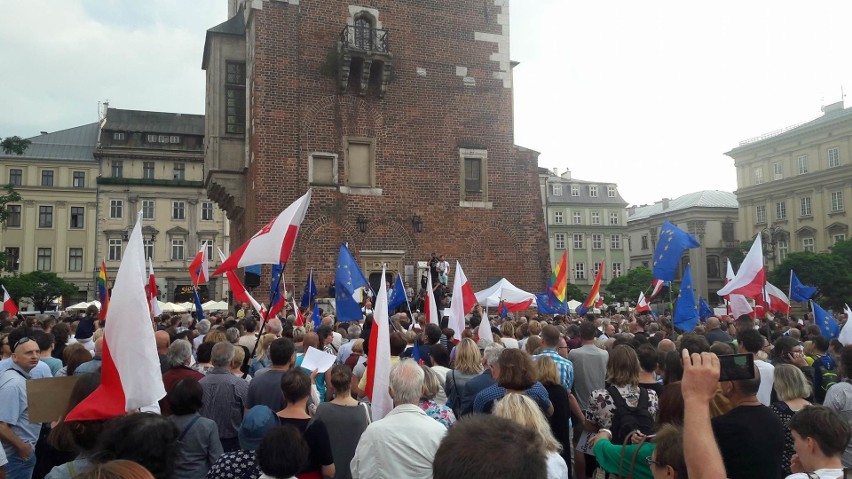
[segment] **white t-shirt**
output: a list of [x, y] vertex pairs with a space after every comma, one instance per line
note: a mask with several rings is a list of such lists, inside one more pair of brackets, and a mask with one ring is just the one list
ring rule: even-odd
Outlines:
[[816, 476], [820, 479], [832, 479], [843, 478], [844, 474], [842, 469], [818, 469], [810, 474], [810, 476], [806, 473], [795, 473], [787, 476], [786, 479], [812, 479]]
[[548, 452], [546, 459], [548, 479], [568, 479], [568, 467], [566, 462], [562, 456], [555, 452]]
[[755, 358], [754, 363], [758, 369], [760, 376], [760, 385], [757, 395], [757, 399], [765, 406], [769, 406], [771, 403], [771, 394], [773, 389], [774, 379], [774, 366], [767, 362]]

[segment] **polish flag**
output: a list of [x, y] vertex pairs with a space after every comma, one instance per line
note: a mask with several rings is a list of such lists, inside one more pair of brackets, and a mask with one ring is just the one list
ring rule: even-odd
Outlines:
[[[734, 318], [736, 318], [744, 314], [751, 315], [755, 312], [745, 296], [738, 294], [731, 294], [724, 297], [727, 303], [727, 308], [730, 315]], [[730, 260], [728, 258], [725, 284], [728, 284], [735, 276]]]
[[788, 312], [790, 307], [790, 301], [786, 295], [781, 290], [770, 283], [766, 282], [764, 290], [764, 301], [770, 311]]
[[726, 296], [732, 294], [739, 294], [748, 297], [761, 297], [763, 288], [766, 281], [766, 277], [763, 261], [762, 242], [760, 233], [755, 239], [750, 250], [746, 256], [735, 277], [731, 280], [721, 289], [716, 293], [720, 296]]
[[457, 260], [456, 265], [453, 292], [451, 303], [448, 327], [454, 330], [454, 341], [461, 341], [463, 332], [465, 328], [465, 315], [469, 313], [475, 305], [477, 301], [475, 295], [467, 279], [459, 262]]
[[166, 395], [164, 388], [151, 320], [148, 312], [148, 300], [145, 293], [146, 273], [144, 251], [141, 228], [141, 211], [128, 242], [128, 247], [119, 267], [114, 283], [111, 305], [107, 313], [102, 359], [101, 384], [96, 390], [69, 412], [65, 420], [70, 421], [106, 419], [123, 415], [131, 411], [155, 404]]
[[160, 316], [162, 312], [159, 306], [158, 299], [158, 289], [154, 272], [151, 257], [148, 258], [149, 272], [148, 284], [146, 289], [149, 306], [149, 311], [155, 316]]
[[289, 258], [294, 246], [300, 226], [303, 221], [311, 199], [311, 189], [307, 193], [298, 199], [266, 225], [222, 263], [213, 275], [216, 276], [237, 268], [259, 264], [282, 264], [288, 262]]
[[293, 302], [293, 306], [295, 317], [296, 315], [295, 321], [295, 325], [298, 326], [303, 326], [305, 323], [305, 318], [302, 312], [298, 306], [296, 305], [295, 298], [295, 294], [292, 301]]
[[529, 309], [532, 305], [533, 298], [526, 299], [528, 300], [515, 303], [510, 302], [503, 300], [502, 304], [508, 312], [516, 312], [523, 311]]
[[636, 312], [650, 312], [651, 310], [650, 306], [647, 301], [644, 295], [644, 292], [640, 292], [640, 295], [637, 301], [637, 305], [635, 309]]
[[[374, 319], [369, 340], [369, 354], [367, 362], [367, 378], [366, 392], [371, 401], [372, 415], [373, 421], [383, 419], [393, 407], [393, 401], [389, 394], [389, 380], [391, 365], [389, 331], [390, 326], [388, 308], [387, 287], [385, 281], [380, 281], [380, 287], [374, 306]], [[383, 267], [382, 277], [385, 277], [385, 267]]]
[[426, 303], [424, 308], [426, 316], [426, 324], [433, 324], [440, 325], [440, 319], [436, 302], [434, 295], [433, 287], [431, 277], [431, 273], [427, 273], [427, 294], [425, 298]]
[[5, 288], [5, 286], [0, 286], [3, 290], [3, 310], [9, 312], [13, 316], [18, 315], [18, 308]]
[[189, 269], [190, 276], [192, 280], [193, 285], [197, 286], [201, 284], [206, 284], [209, 279], [209, 259], [207, 256], [207, 242], [205, 241], [193, 260], [190, 264]]
[[655, 296], [659, 294], [665, 284], [665, 281], [661, 279], [654, 279], [652, 282], [652, 290], [649, 299], [653, 299]]
[[[266, 309], [254, 299], [241, 282], [233, 270], [230, 270], [225, 272], [234, 300], [240, 302], [246, 302], [250, 303], [263, 319], [265, 316]], [[217, 246], [217, 250], [221, 261], [224, 262], [226, 258], [223, 252]]]

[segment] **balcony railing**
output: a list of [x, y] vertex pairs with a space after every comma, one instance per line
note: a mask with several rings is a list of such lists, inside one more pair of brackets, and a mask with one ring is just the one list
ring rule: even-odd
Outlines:
[[354, 26], [346, 26], [340, 34], [340, 40], [344, 48], [351, 50], [358, 51], [382, 53], [389, 53], [389, 33], [387, 30], [371, 28], [362, 28]]

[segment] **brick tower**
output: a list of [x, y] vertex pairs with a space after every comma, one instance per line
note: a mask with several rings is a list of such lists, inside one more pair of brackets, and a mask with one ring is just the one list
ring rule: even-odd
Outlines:
[[537, 152], [513, 145], [512, 69], [509, 51], [509, 0], [367, 0], [357, 5], [341, 0], [230, 0], [229, 20], [207, 31], [202, 66], [207, 73], [205, 181], [210, 197], [224, 209], [233, 223], [232, 244], [238, 245], [311, 187], [313, 199], [284, 279], [300, 286], [312, 267], [320, 290], [333, 279], [339, 245], [347, 240], [366, 275], [377, 282], [383, 263], [416, 286], [423, 264], [433, 252], [445, 254], [451, 265], [460, 260], [474, 289], [481, 289], [504, 276], [524, 290], [543, 291], [550, 270], [538, 180]]

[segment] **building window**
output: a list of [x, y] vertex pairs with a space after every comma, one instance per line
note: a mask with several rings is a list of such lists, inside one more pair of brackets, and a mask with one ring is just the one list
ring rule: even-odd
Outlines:
[[54, 170], [42, 170], [41, 185], [45, 187], [50, 187], [54, 186]]
[[574, 211], [576, 212], [573, 212], [573, 224], [578, 224], [576, 225], [582, 224], [582, 212], [578, 211]]
[[38, 224], [39, 228], [52, 228], [53, 224], [53, 206], [39, 206], [39, 222]]
[[77, 188], [85, 188], [85, 172], [81, 171], [74, 171], [72, 174], [72, 187]]
[[832, 148], [827, 150], [828, 158], [828, 168], [832, 168], [840, 166], [839, 149], [837, 148]]
[[649, 249], [648, 242], [648, 236], [646, 235], [642, 235], [641, 240], [641, 248], [642, 250], [646, 250]]
[[763, 172], [762, 168], [756, 168], [753, 170], [754, 176], [754, 183], [755, 185], [759, 185], [763, 183]]
[[558, 211], [554, 212], [554, 220], [555, 224], [563, 224], [564, 222], [564, 213], [561, 211]]
[[201, 219], [204, 221], [213, 221], [213, 211], [214, 211], [212, 202], [202, 202], [201, 209]]
[[148, 143], [157, 143], [157, 135], [153, 134], [147, 134], [146, 137]]
[[585, 267], [585, 263], [575, 263], [574, 268], [574, 279], [586, 279]]
[[612, 276], [613, 278], [617, 278], [621, 276], [622, 274], [622, 263], [618, 262], [614, 262], [613, 264], [612, 262]]
[[346, 138], [345, 141], [346, 152], [345, 161], [346, 185], [352, 187], [373, 187], [375, 178], [375, 141], [367, 138]]
[[149, 200], [142, 200], [142, 215], [143, 219], [149, 220], [153, 220], [155, 217], [155, 200]]
[[149, 239], [144, 239], [143, 242], [144, 254], [146, 259], [149, 259], [153, 260], [154, 246], [153, 240]]
[[173, 180], [185, 180], [185, 163], [181, 162], [174, 163], [173, 176]]
[[565, 242], [566, 244], [566, 235], [562, 233], [556, 233], [554, 239], [554, 243], [555, 249], [565, 249], [566, 247]]
[[154, 169], [154, 162], [143, 162], [143, 179], [153, 179], [155, 178]]
[[780, 240], [776, 242], [776, 244], [780, 262], [784, 260], [788, 254], [789, 248], [788, 242], [785, 240]]
[[594, 225], [600, 225], [601, 223], [601, 219], [600, 212], [595, 211], [591, 211], [591, 224]]
[[487, 150], [481, 149], [460, 149], [461, 173], [462, 199], [465, 200], [469, 199], [475, 201], [488, 202], [488, 173]]
[[612, 225], [619, 225], [620, 221], [620, 213], [616, 212], [610, 212], [609, 219], [609, 224]]
[[802, 247], [803, 251], [814, 252], [815, 250], [815, 243], [814, 238], [811, 237], [807, 237], [802, 239]]
[[767, 219], [766, 218], [766, 206], [764, 205], [760, 205], [756, 206], [756, 223], [761, 224], [762, 224], [766, 223]]
[[560, 184], [552, 184], [552, 194], [555, 196], [562, 196], [562, 185]]
[[213, 258], [213, 251], [214, 241], [211, 239], [207, 239], [209, 240], [204, 240], [204, 241], [206, 245], [207, 254], [207, 258]]
[[83, 269], [83, 248], [69, 248], [68, 271], [73, 272], [81, 272]]
[[85, 207], [70, 207], [70, 228], [75, 229], [79, 229], [84, 228], [85, 212]]
[[226, 106], [226, 114], [225, 121], [227, 134], [237, 134], [241, 135], [245, 133], [246, 76], [246, 68], [245, 63], [230, 62], [226, 62], [226, 75], [225, 84]]
[[584, 248], [583, 244], [584, 238], [582, 233], [575, 233], [572, 235], [573, 243], [573, 248], [576, 249], [582, 249]]
[[115, 141], [123, 141], [126, 139], [125, 132], [113, 132], [112, 139]]
[[621, 236], [617, 234], [614, 234], [610, 236], [610, 249], [613, 250], [620, 250], [621, 248]]
[[120, 261], [122, 254], [122, 239], [108, 239], [108, 260], [113, 261]]
[[309, 183], [313, 185], [334, 185], [338, 184], [338, 155], [327, 153], [312, 153], [309, 158]]
[[831, 211], [834, 212], [842, 211], [844, 208], [842, 191], [836, 191], [831, 193]]
[[723, 222], [721, 226], [722, 226], [722, 240], [726, 242], [731, 242], [735, 241], [735, 227], [734, 223], [730, 222]]
[[579, 197], [580, 195], [580, 189], [579, 185], [571, 185], [571, 196], [574, 197]]
[[110, 200], [110, 219], [121, 219], [123, 216], [123, 200]]
[[600, 272], [602, 264], [601, 262], [594, 262], [593, 265], [593, 273], [596, 277], [599, 272]]
[[7, 205], [6, 209], [8, 214], [6, 221], [6, 226], [9, 227], [17, 228], [21, 227], [22, 209], [22, 205]]
[[589, 185], [588, 189], [590, 198], [591, 197], [597, 197], [598, 195], [598, 189], [597, 185]]
[[372, 23], [368, 17], [363, 14], [355, 19], [354, 24], [354, 44], [357, 49], [364, 50], [371, 50], [373, 43], [373, 30]]
[[836, 234], [832, 236], [833, 240], [833, 244], [837, 244], [839, 242], [845, 241], [846, 239], [846, 235], [844, 234]]
[[786, 201], [779, 201], [781, 202], [776, 202], [776, 220], [785, 220], [786, 218]]
[[616, 186], [612, 185], [608, 185], [607, 188], [607, 196], [610, 198], [615, 198], [617, 193]]
[[808, 217], [812, 215], [811, 201], [811, 197], [802, 197], [800, 200], [800, 216], [804, 217]]
[[17, 271], [19, 267], [20, 248], [16, 247], [5, 247], [5, 254], [6, 264], [5, 269], [8, 271]]
[[9, 183], [13, 186], [22, 186], [22, 169], [9, 169]]
[[173, 136], [169, 136], [169, 143], [174, 144], [179, 144], [180, 142], [180, 138], [181, 137], [172, 135]]
[[123, 178], [123, 161], [117, 160], [111, 160], [111, 176], [114, 178]]
[[465, 171], [464, 175], [465, 179], [465, 192], [480, 192], [482, 187], [481, 168], [481, 158], [465, 158]]
[[38, 271], [51, 271], [52, 255], [52, 248], [37, 248], [37, 262], [36, 267]]
[[173, 201], [172, 206], [172, 220], [185, 220], [185, 209], [186, 203], [183, 201]]
[[783, 165], [781, 162], [777, 162], [773, 164], [774, 181], [775, 180], [779, 180], [783, 179]]
[[807, 155], [802, 155], [798, 157], [798, 171], [800, 175], [808, 173], [808, 159]]
[[720, 269], [719, 256], [713, 255], [706, 256], [707, 276], [709, 278], [720, 278]]
[[593, 234], [592, 237], [592, 248], [595, 249], [603, 249], [603, 235], [599, 234]]
[[172, 239], [171, 244], [171, 260], [185, 260], [185, 239]]

